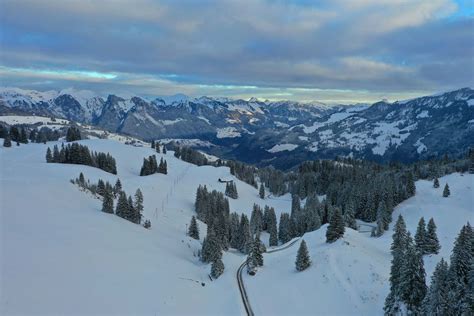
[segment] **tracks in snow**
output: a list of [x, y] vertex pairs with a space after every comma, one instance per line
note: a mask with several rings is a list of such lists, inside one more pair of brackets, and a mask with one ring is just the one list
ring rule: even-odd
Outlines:
[[[247, 264], [247, 263], [246, 259], [239, 267], [236, 274], [237, 280], [238, 285], [242, 300], [243, 304], [244, 304], [245, 310], [248, 316], [254, 316], [253, 310], [252, 310], [248, 296], [245, 288], [242, 275], [242, 271], [243, 271]], [[268, 250], [266, 253], [272, 253], [284, 250], [291, 247], [292, 246], [302, 238], [300, 237], [297, 238], [284, 245], [280, 247]]]

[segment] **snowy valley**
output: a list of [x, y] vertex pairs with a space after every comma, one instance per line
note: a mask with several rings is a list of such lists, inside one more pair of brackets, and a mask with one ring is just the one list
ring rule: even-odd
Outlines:
[[[125, 144], [125, 138], [78, 140], [93, 151], [110, 153], [117, 161], [117, 176], [85, 165], [46, 163], [45, 156], [48, 147], [61, 146], [62, 141], [0, 148], [1, 228], [1, 279], [0, 314], [48, 314], [77, 315], [94, 314], [109, 315], [130, 314], [153, 315], [246, 315], [236, 276], [237, 270], [247, 256], [232, 248], [223, 253], [224, 273], [216, 280], [209, 276], [211, 265], [201, 262], [198, 255], [206, 232], [206, 225], [198, 220], [200, 241], [186, 235], [192, 215], [196, 217], [195, 204], [197, 186], [204, 185], [210, 190], [227, 191], [225, 181], [234, 181], [238, 191], [238, 199], [229, 198], [230, 211], [251, 217], [254, 204], [273, 207], [278, 220], [282, 212], [290, 213], [293, 199], [289, 193], [275, 196], [267, 192], [262, 200], [257, 188], [240, 180], [225, 166], [195, 165], [176, 158], [173, 151], [158, 153], [146, 143]], [[454, 173], [439, 178], [440, 188], [434, 188], [431, 180], [416, 181], [416, 194], [395, 207], [390, 228], [379, 237], [371, 237], [370, 230], [359, 232], [347, 227], [343, 237], [332, 243], [326, 243], [327, 224], [312, 232], [307, 232], [288, 248], [274, 252], [268, 243], [269, 233], [261, 232], [261, 238], [269, 252], [263, 254], [264, 264], [254, 276], [243, 273], [242, 278], [254, 315], [381, 315], [389, 290], [392, 232], [398, 214], [403, 215], [408, 229], [414, 236], [419, 218], [434, 219], [441, 248], [439, 254], [423, 256], [428, 283], [435, 266], [441, 258], [449, 261], [454, 241], [463, 225], [474, 222], [474, 174]], [[143, 218], [152, 221], [150, 230], [103, 211], [101, 199], [69, 182], [81, 174], [93, 184], [100, 179], [113, 183], [120, 179], [124, 191], [131, 196], [140, 188], [144, 197]], [[167, 161], [167, 174], [139, 175], [143, 159], [152, 154]], [[307, 243], [312, 265], [304, 271], [295, 271], [295, 258], [301, 239]], [[452, 195], [443, 198], [443, 186], [448, 182]], [[370, 228], [377, 224], [358, 222]]]

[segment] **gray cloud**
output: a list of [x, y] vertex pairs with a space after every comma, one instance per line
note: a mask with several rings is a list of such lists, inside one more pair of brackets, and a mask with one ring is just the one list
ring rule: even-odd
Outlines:
[[[385, 95], [394, 98], [473, 85], [473, 17], [451, 18], [458, 8], [451, 0], [388, 0], [320, 1], [317, 6], [279, 1], [155, 1], [147, 0], [63, 1], [3, 0], [1, 6], [2, 45], [0, 63], [4, 68], [0, 75], [3, 84], [30, 87], [71, 86], [96, 90], [133, 90], [137, 93], [185, 92], [190, 94], [253, 95], [268, 97], [272, 93], [290, 98], [328, 98], [332, 93], [334, 97], [360, 99], [362, 94], [368, 101]], [[79, 76], [77, 70], [116, 75], [113, 79]]]

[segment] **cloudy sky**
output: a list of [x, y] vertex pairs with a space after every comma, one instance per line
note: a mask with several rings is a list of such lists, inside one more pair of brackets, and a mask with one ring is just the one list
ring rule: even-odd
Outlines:
[[253, 96], [265, 99], [317, 100], [328, 102], [353, 102], [402, 99], [474, 85], [474, 9], [472, 0], [299, 0], [292, 1], [236, 0], [197, 0], [193, 1], [123, 0], [0, 0], [0, 85], [42, 90], [70, 88], [91, 90], [101, 94], [115, 93], [153, 96], [183, 93], [192, 96], [209, 95], [247, 98]]

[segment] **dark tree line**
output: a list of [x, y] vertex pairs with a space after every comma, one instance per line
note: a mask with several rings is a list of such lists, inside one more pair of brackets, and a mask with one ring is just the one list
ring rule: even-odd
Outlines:
[[255, 167], [241, 162], [230, 160], [225, 162], [225, 165], [229, 167], [230, 169], [230, 173], [235, 176], [240, 180], [249, 184], [255, 187], [256, 188], [258, 188], [258, 183], [257, 185], [256, 177], [258, 169]]
[[210, 162], [204, 154], [200, 152], [189, 147], [184, 146], [180, 146], [175, 143], [171, 143], [171, 147], [174, 151], [174, 156], [186, 162], [194, 164], [198, 166], [209, 165], [214, 165], [219, 166], [220, 162], [215, 164]]
[[17, 145], [22, 144], [28, 144], [28, 142], [37, 143], [45, 143], [48, 141], [55, 141], [59, 139], [60, 135], [57, 130], [53, 130], [48, 127], [43, 127], [38, 131], [37, 129], [33, 129], [30, 131], [25, 127], [14, 125], [9, 129], [0, 124], [0, 138], [4, 138], [3, 145], [5, 147], [11, 147], [12, 142], [15, 142]]
[[162, 158], [161, 157], [160, 162], [158, 165], [157, 160], [155, 155], [152, 155], [147, 158], [144, 158], [143, 164], [140, 171], [140, 176], [145, 176], [157, 173], [167, 174], [167, 161]]
[[[82, 171], [77, 179], [71, 180], [71, 182], [77, 185], [81, 188], [88, 191], [102, 199], [102, 211], [110, 214], [114, 214], [136, 224], [141, 224], [143, 216], [143, 204], [144, 200], [143, 195], [140, 189], [137, 189], [133, 200], [132, 196], [128, 196], [122, 189], [121, 183], [119, 178], [113, 187], [108, 181], [98, 180], [97, 184], [92, 183], [88, 180], [86, 181]], [[149, 220], [146, 220], [144, 224], [144, 228], [150, 228], [151, 224]], [[114, 207], [114, 201], [117, 200], [115, 208]]]
[[229, 197], [233, 199], [237, 199], [238, 198], [238, 194], [236, 185], [234, 181], [232, 181], [226, 183], [225, 194], [228, 198]]
[[46, 154], [46, 162], [51, 163], [63, 163], [78, 164], [92, 166], [113, 174], [117, 174], [116, 163], [115, 159], [108, 153], [90, 151], [87, 146], [75, 143], [65, 145], [63, 143], [60, 150], [55, 144], [52, 151], [48, 146]]
[[68, 128], [66, 134], [66, 141], [69, 142], [80, 140], [82, 139], [80, 131], [78, 127], [72, 126]]
[[[6, 148], [13, 142], [18, 144], [37, 143], [44, 143], [44, 144], [48, 141], [57, 141], [64, 133], [59, 131], [56, 129], [54, 130], [48, 127], [44, 126], [39, 129], [35, 128], [29, 128], [23, 125], [13, 125], [9, 127], [0, 124], [0, 138], [4, 138], [4, 144], [6, 141]], [[77, 129], [76, 127], [72, 127], [67, 130], [66, 135], [70, 133], [69, 130], [72, 128]], [[76, 131], [80, 134], [79, 130]]]

